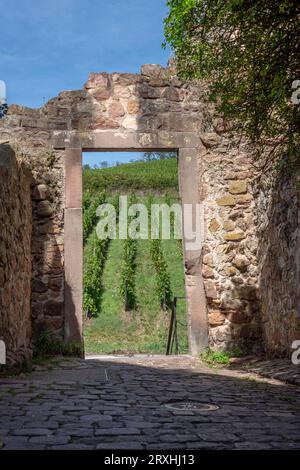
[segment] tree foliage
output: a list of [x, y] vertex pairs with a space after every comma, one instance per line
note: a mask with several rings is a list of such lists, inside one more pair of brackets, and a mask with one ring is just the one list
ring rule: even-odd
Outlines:
[[243, 132], [255, 142], [261, 145], [275, 139], [285, 146], [287, 156], [295, 160], [298, 140], [300, 105], [292, 104], [293, 82], [300, 79], [299, 41], [300, 37], [300, 3], [295, 0], [168, 0], [169, 14], [165, 21], [165, 32], [166, 42], [170, 44], [175, 53], [178, 72], [185, 78], [207, 79], [210, 84], [211, 98], [218, 102], [219, 109], [225, 117], [232, 119]]

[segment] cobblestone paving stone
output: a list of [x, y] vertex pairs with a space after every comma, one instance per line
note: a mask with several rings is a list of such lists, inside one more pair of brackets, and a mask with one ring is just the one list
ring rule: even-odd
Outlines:
[[[67, 360], [51, 367], [39, 367], [24, 378], [0, 379], [0, 441], [3, 449], [158, 449], [300, 449], [300, 391], [298, 387], [244, 372], [210, 368], [202, 364], [195, 358], [187, 356], [168, 357], [158, 356], [136, 356], [132, 357], [105, 357]], [[171, 409], [165, 406], [169, 403], [181, 401], [207, 403], [217, 405], [218, 409], [214, 411], [199, 411], [192, 409]]]

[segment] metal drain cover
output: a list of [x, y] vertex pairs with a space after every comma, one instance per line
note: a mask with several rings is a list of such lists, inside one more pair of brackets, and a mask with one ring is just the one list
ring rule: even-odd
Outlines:
[[191, 401], [180, 401], [176, 402], [170, 403], [165, 403], [163, 406], [168, 409], [176, 411], [193, 411], [197, 412], [210, 411], [214, 411], [219, 409], [219, 406], [212, 404], [203, 403], [199, 402]]

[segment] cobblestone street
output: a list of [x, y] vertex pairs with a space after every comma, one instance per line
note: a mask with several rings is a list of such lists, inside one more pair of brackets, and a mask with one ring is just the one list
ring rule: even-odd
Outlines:
[[[223, 369], [213, 369], [199, 363], [198, 359], [187, 356], [172, 357], [154, 356], [136, 356], [132, 357], [101, 357], [84, 360], [74, 359], [66, 360], [49, 368], [40, 366], [32, 373], [21, 378], [9, 379], [0, 379], [0, 440], [3, 449], [207, 449], [300, 449], [300, 391], [298, 387], [273, 380], [261, 378], [252, 374]], [[212, 410], [196, 410], [198, 404], [215, 405]], [[188, 402], [184, 406], [179, 402]]]

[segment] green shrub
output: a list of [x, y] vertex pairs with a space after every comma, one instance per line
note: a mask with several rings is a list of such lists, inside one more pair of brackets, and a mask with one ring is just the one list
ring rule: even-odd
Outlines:
[[209, 348], [206, 348], [200, 356], [200, 359], [204, 362], [211, 365], [221, 364], [222, 365], [228, 365], [230, 360], [230, 354], [227, 352], [214, 351]]

